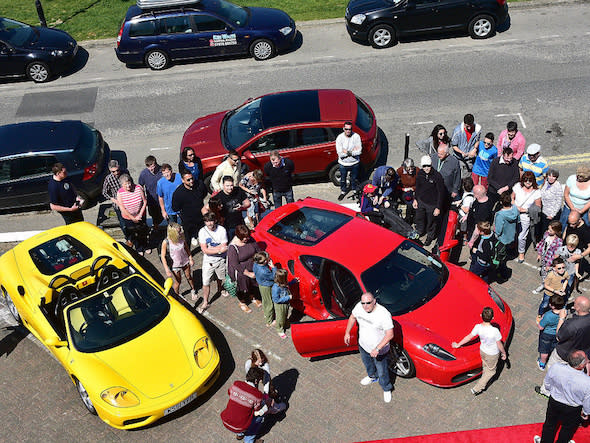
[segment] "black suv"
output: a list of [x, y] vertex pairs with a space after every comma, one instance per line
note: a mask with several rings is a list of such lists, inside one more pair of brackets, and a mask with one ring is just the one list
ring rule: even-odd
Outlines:
[[351, 0], [348, 5], [345, 16], [348, 32], [353, 40], [367, 42], [376, 48], [384, 48], [389, 47], [396, 43], [398, 37], [419, 35], [423, 34], [465, 30], [475, 39], [483, 39], [494, 35], [497, 25], [504, 23], [508, 16], [508, 6], [505, 0]]
[[110, 150], [99, 131], [80, 121], [39, 121], [0, 126], [0, 139], [2, 143], [0, 147], [0, 210], [36, 207], [49, 204], [48, 183], [52, 176], [51, 167], [58, 162], [63, 163], [68, 172], [68, 176], [82, 198], [87, 202], [101, 194], [104, 177], [109, 173], [108, 164], [110, 157]]

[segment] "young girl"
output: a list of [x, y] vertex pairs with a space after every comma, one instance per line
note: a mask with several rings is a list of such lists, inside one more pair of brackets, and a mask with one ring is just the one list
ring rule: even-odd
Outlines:
[[245, 363], [245, 371], [247, 374], [252, 366], [260, 368], [264, 373], [264, 377], [262, 381], [263, 385], [264, 400], [267, 404], [269, 414], [275, 414], [285, 409], [287, 404], [274, 401], [278, 396], [278, 394], [272, 386], [271, 381], [270, 369], [267, 357], [261, 349], [254, 349], [251, 354], [251, 357]]
[[[548, 228], [543, 237], [542, 241], [537, 244], [537, 260], [540, 264], [540, 274], [544, 282], [544, 280], [548, 273], [551, 269], [553, 260], [558, 250], [562, 245], [562, 241], [561, 237], [562, 231], [562, 224], [558, 221], [555, 220], [550, 222]], [[542, 284], [532, 293], [537, 293], [543, 289], [543, 284]]]
[[[183, 270], [191, 289], [191, 297], [193, 301], [196, 300], [197, 296], [192, 276], [191, 268], [194, 263], [188, 245], [185, 240], [183, 229], [179, 224], [173, 222], [169, 222], [167, 230], [167, 238], [162, 242], [161, 249], [161, 260], [167, 277], [172, 277], [174, 281], [173, 288], [178, 295]], [[167, 252], [172, 260], [172, 270], [168, 265]]]
[[278, 335], [283, 339], [287, 337], [285, 333], [285, 327], [287, 315], [289, 307], [289, 301], [291, 300], [292, 296], [288, 288], [287, 274], [287, 270], [283, 269], [278, 269], [275, 274], [274, 283], [272, 287], [272, 299], [274, 306]]
[[261, 295], [262, 303], [266, 326], [269, 327], [275, 324], [274, 317], [275, 316], [272, 295], [272, 289], [276, 272], [276, 268], [272, 264], [269, 255], [266, 251], [260, 251], [255, 254], [253, 258], [254, 262], [253, 266], [253, 270], [259, 289]]
[[263, 181], [263, 174], [261, 170], [257, 169], [246, 174], [239, 183], [240, 188], [246, 192], [251, 203], [247, 210], [247, 218], [250, 229], [253, 229], [259, 221], [260, 206], [259, 205], [261, 201], [266, 201], [267, 199], [266, 190], [262, 187]]

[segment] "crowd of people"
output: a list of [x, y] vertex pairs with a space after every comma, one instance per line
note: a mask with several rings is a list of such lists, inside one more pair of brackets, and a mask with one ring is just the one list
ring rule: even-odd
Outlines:
[[[590, 302], [582, 295], [570, 300], [578, 283], [588, 271], [587, 258], [590, 254], [590, 168], [582, 165], [561, 185], [558, 172], [542, 157], [540, 144], [528, 144], [515, 121], [510, 121], [498, 136], [482, 130], [472, 114], [466, 114], [450, 135], [442, 124], [436, 124], [429, 137], [416, 143], [422, 154], [418, 165], [409, 157], [397, 168], [385, 165], [376, 168], [370, 181], [362, 186], [359, 181], [360, 159], [363, 146], [350, 121], [336, 140], [337, 160], [340, 166], [340, 201], [352, 190], [359, 196], [361, 213], [381, 215], [383, 224], [395, 230], [405, 227], [404, 236], [414, 231], [425, 247], [442, 248], [449, 229], [468, 246], [471, 257], [470, 270], [487, 281], [506, 281], [512, 273], [506, 262], [523, 263], [528, 245], [534, 248], [539, 266], [539, 285], [532, 292], [541, 295], [536, 321], [539, 331], [537, 368], [549, 371], [544, 384], [537, 391], [547, 395], [556, 385], [552, 378], [558, 376], [549, 370], [557, 360], [577, 370], [581, 363], [574, 352], [590, 350]], [[154, 156], [147, 156], [137, 184], [115, 159], [109, 162], [110, 173], [104, 181], [103, 197], [112, 204], [128, 246], [143, 255], [151, 253], [153, 232], [166, 228], [165, 239], [158, 245], [166, 276], [174, 278], [174, 291], [179, 292], [182, 275], [186, 277], [193, 302], [199, 298], [193, 276], [191, 247], [199, 246], [203, 255], [202, 274], [202, 301], [196, 310], [202, 314], [211, 304], [210, 280], [217, 280], [217, 292], [226, 297], [234, 294], [243, 313], [252, 313], [251, 304], [263, 310], [266, 327], [275, 327], [280, 338], [286, 338], [286, 322], [291, 295], [286, 270], [276, 268], [269, 257], [251, 237], [251, 231], [270, 208], [293, 202], [294, 162], [274, 150], [264, 168], [243, 174], [239, 154], [232, 150], [211, 176], [210, 189], [205, 186], [201, 162], [191, 147], [184, 149], [176, 172], [170, 164], [159, 165]], [[367, 375], [360, 384], [380, 381], [386, 402], [391, 401], [391, 384], [384, 370], [391, 330], [383, 315], [379, 331], [358, 342]], [[471, 392], [478, 396], [494, 374], [499, 357], [506, 358], [506, 349], [490, 323], [494, 312], [488, 307], [482, 313], [483, 322], [452, 347], [459, 347], [479, 335], [484, 374]], [[251, 436], [266, 410], [256, 385], [265, 378], [257, 363], [247, 370], [246, 382], [230, 387], [248, 399], [249, 422], [230, 423], [240, 406], [229, 404], [224, 424], [239, 435]], [[49, 188], [52, 209], [60, 213], [67, 224], [83, 220], [80, 201], [68, 180], [64, 165], [55, 164]], [[350, 317], [345, 342], [354, 323], [359, 322], [361, 335], [363, 321], [381, 310], [372, 294], [364, 294]], [[556, 394], [551, 399], [572, 407], [583, 407]], [[448, 222], [451, 211], [457, 212], [457, 226]], [[573, 302], [575, 315], [566, 319], [568, 306]], [[149, 228], [145, 220], [148, 212], [153, 223]], [[584, 412], [590, 408], [584, 401]]]

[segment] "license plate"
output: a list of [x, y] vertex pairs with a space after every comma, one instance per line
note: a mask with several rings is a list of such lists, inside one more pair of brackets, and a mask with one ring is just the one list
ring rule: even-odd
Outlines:
[[165, 416], [174, 412], [180, 409], [185, 406], [189, 403], [196, 399], [198, 393], [194, 393], [184, 400], [173, 406], [172, 406], [164, 411], [164, 416]]

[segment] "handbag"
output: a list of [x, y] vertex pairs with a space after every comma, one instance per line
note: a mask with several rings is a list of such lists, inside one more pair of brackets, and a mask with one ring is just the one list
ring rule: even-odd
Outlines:
[[226, 275], [224, 281], [223, 285], [225, 289], [232, 297], [236, 297], [237, 293], [237, 283], [233, 281], [229, 275]]

